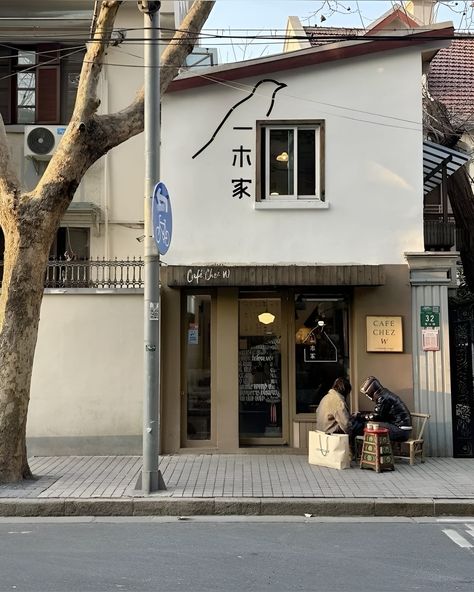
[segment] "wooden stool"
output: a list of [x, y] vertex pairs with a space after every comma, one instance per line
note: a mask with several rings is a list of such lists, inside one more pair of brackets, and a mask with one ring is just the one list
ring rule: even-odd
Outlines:
[[388, 429], [384, 428], [379, 428], [374, 426], [364, 428], [364, 437], [360, 462], [360, 468], [374, 469], [377, 473], [386, 470], [394, 470], [394, 465], [392, 449], [388, 433]]

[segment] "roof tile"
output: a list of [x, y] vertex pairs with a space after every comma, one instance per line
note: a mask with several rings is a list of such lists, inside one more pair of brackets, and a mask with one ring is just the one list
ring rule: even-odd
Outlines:
[[428, 85], [431, 95], [441, 101], [453, 112], [459, 115], [471, 115], [474, 111], [474, 36], [472, 40], [455, 39], [448, 48], [440, 50], [432, 61], [428, 75]]

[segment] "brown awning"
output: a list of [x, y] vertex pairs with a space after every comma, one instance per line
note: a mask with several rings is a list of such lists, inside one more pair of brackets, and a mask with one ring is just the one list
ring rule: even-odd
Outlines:
[[169, 287], [183, 287], [226, 286], [230, 287], [253, 286], [265, 287], [272, 286], [379, 286], [385, 284], [385, 278], [383, 266], [375, 265], [295, 266], [297, 265], [281, 266], [234, 266], [217, 265], [213, 266], [168, 266], [166, 272], [166, 282]]

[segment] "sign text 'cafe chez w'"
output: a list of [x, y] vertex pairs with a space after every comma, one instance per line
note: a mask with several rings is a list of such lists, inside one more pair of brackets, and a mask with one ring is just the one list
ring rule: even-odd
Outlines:
[[402, 316], [366, 316], [367, 348], [367, 352], [403, 352], [403, 337]]

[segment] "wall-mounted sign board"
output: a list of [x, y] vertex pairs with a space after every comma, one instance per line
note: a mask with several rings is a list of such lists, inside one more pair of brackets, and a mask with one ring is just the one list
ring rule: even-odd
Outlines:
[[401, 316], [366, 316], [367, 347], [367, 352], [396, 353], [403, 352], [403, 329]]
[[420, 326], [424, 328], [433, 327], [440, 327], [440, 306], [420, 306]]
[[439, 332], [439, 328], [423, 328], [422, 331], [422, 347], [423, 351], [439, 351], [440, 349]]

